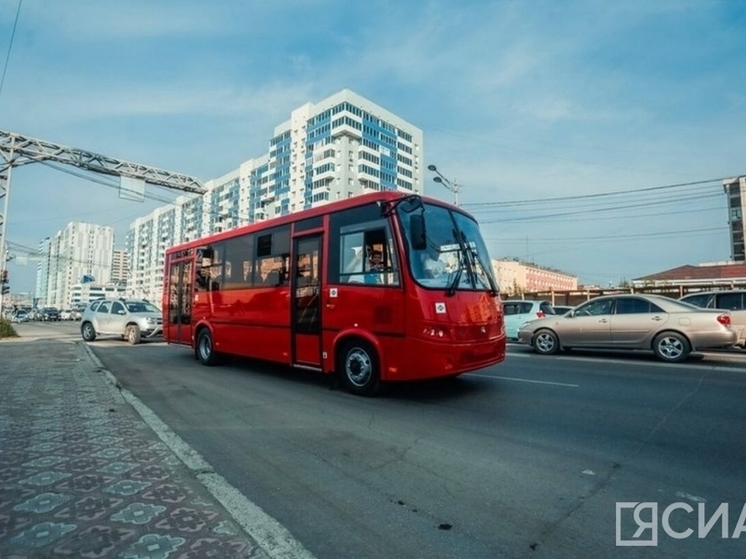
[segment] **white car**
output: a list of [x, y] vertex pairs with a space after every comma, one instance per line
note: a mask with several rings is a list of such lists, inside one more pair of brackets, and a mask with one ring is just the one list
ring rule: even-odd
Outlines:
[[88, 306], [84, 312], [81, 321], [81, 335], [85, 341], [91, 342], [101, 335], [117, 335], [125, 339], [131, 344], [138, 344], [142, 338], [152, 338], [162, 335], [162, 315], [160, 309], [146, 300], [134, 300], [118, 299], [116, 300], [103, 300], [95, 301]]

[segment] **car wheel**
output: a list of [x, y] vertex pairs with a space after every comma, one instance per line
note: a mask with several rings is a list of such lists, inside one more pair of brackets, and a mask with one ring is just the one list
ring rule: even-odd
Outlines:
[[89, 342], [93, 342], [96, 338], [96, 334], [95, 330], [93, 326], [90, 322], [84, 322], [81, 326], [81, 333], [83, 340]]
[[555, 332], [547, 329], [540, 330], [534, 335], [532, 343], [534, 349], [538, 354], [549, 355], [557, 353], [559, 346], [559, 341]]
[[660, 360], [668, 362], [679, 362], [685, 360], [688, 356], [691, 350], [688, 340], [681, 334], [674, 332], [664, 332], [657, 335], [653, 343], [653, 349], [655, 354]]
[[363, 396], [370, 396], [375, 394], [380, 386], [380, 371], [378, 357], [373, 347], [367, 342], [360, 340], [354, 340], [343, 344], [338, 354], [338, 364], [337, 369], [346, 388], [352, 394]]
[[141, 342], [141, 333], [140, 328], [136, 325], [132, 324], [132, 325], [127, 326], [125, 333], [126, 339], [131, 345], [135, 345]]
[[200, 332], [197, 338], [197, 342], [195, 350], [197, 358], [203, 365], [210, 366], [217, 364], [218, 360], [218, 355], [214, 350], [214, 349], [212, 336], [208, 328], [204, 328]]

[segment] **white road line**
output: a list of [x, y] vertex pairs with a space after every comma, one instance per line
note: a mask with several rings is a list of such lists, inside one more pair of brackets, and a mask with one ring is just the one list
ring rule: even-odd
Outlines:
[[577, 384], [573, 384], [557, 382], [535, 380], [529, 379], [524, 379], [512, 377], [496, 376], [492, 375], [488, 375], [473, 373], [467, 373], [468, 376], [472, 376], [484, 378], [505, 380], [519, 382], [523, 382], [527, 383], [547, 385], [577, 388], [580, 386]]
[[564, 361], [569, 361], [593, 363], [611, 363], [629, 365], [635, 365], [674, 369], [703, 370], [715, 372], [733, 372], [746, 374], [746, 368], [741, 368], [730, 366], [720, 365], [710, 362], [702, 362], [701, 364], [681, 363], [668, 363], [656, 361], [637, 361], [614, 357], [569, 356], [558, 355], [552, 356], [545, 356], [529, 353], [507, 353], [507, 356], [514, 357], [531, 358]]

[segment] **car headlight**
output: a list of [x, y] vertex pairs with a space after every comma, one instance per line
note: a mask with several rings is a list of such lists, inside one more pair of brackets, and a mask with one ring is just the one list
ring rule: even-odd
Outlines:
[[155, 324], [157, 323], [157, 319], [153, 317], [147, 317], [146, 320], [147, 323], [150, 324]]

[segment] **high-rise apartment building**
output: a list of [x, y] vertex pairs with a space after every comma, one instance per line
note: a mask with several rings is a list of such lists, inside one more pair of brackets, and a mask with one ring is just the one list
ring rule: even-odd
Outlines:
[[47, 297], [50, 260], [49, 258], [50, 254], [51, 239], [48, 237], [40, 242], [39, 247], [39, 258], [37, 266], [35, 289], [34, 297], [38, 300], [45, 302]]
[[[79, 222], [72, 222], [50, 239], [42, 242], [40, 248], [42, 260], [37, 270], [36, 293], [40, 294], [46, 283], [46, 293], [41, 297], [46, 305], [62, 309], [70, 306], [73, 286], [84, 282], [94, 282], [104, 284], [110, 282], [112, 260], [114, 245], [114, 231], [112, 227]], [[46, 267], [46, 274], [41, 273]]]
[[129, 275], [129, 252], [125, 249], [114, 249], [112, 259], [110, 279], [111, 283], [118, 284], [125, 284]]
[[730, 229], [731, 257], [732, 261], [741, 262], [746, 261], [746, 251], [744, 240], [746, 233], [746, 223], [743, 216], [746, 212], [746, 176], [745, 176], [724, 181], [724, 188], [728, 201], [728, 216]]
[[226, 229], [310, 208], [332, 201], [380, 190], [398, 190], [410, 193], [422, 193], [424, 181], [423, 132], [399, 117], [349, 90], [345, 89], [315, 104], [308, 103], [292, 111], [289, 119], [275, 128], [267, 153], [241, 163], [238, 168], [219, 178], [207, 181], [205, 195], [179, 197], [174, 204], [161, 207], [131, 224], [126, 244], [131, 260], [128, 293], [158, 301], [162, 291], [165, 248]]

